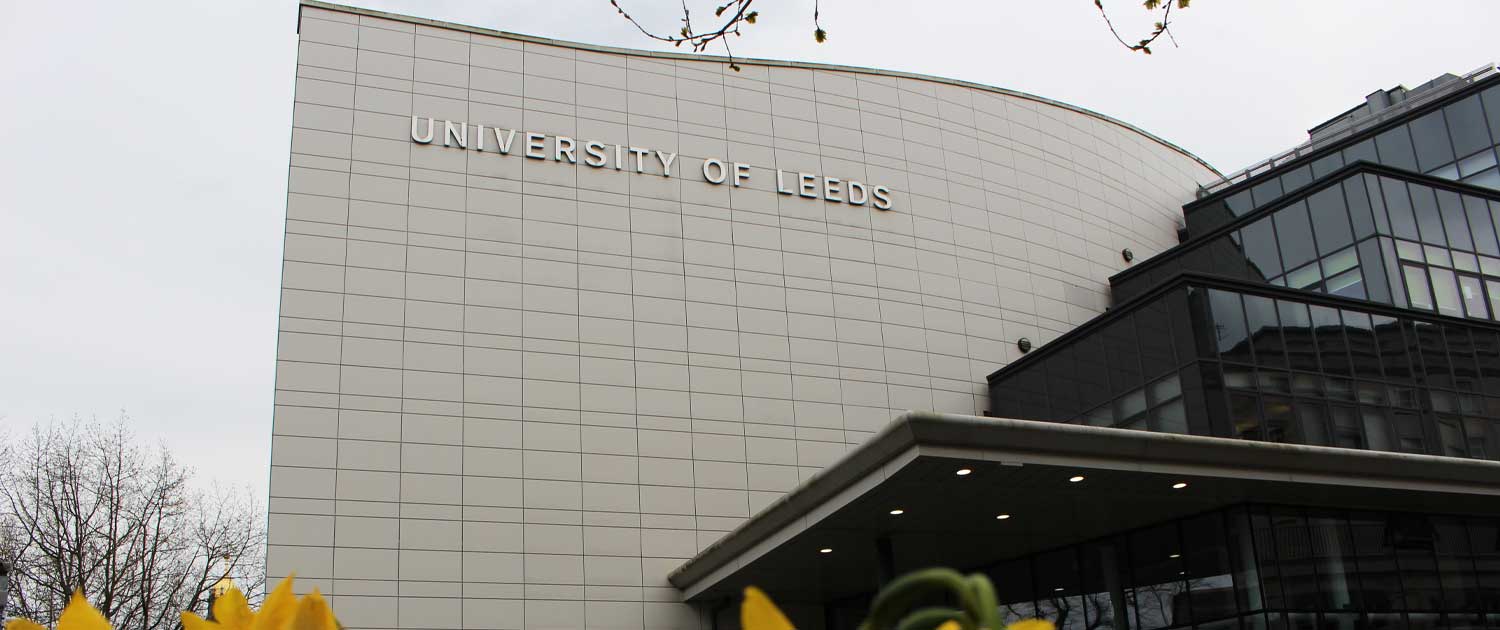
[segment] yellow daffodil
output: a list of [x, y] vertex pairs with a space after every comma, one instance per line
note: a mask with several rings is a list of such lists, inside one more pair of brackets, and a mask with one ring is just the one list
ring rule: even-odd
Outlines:
[[[111, 626], [108, 620], [87, 602], [80, 591], [75, 591], [58, 620], [56, 630], [111, 630]], [[45, 627], [32, 621], [18, 618], [12, 620], [5, 625], [5, 630], [46, 630]]]
[[1056, 630], [1055, 625], [1050, 621], [1039, 619], [1027, 619], [1008, 624], [1004, 630]]
[[[293, 579], [289, 577], [280, 583], [264, 601], [259, 611], [252, 611], [244, 595], [237, 588], [230, 588], [215, 600], [212, 609], [212, 621], [206, 620], [191, 612], [182, 612], [181, 617], [184, 630], [339, 630], [343, 627], [337, 622], [329, 605], [316, 589], [299, 600], [293, 593]], [[109, 621], [88, 603], [80, 592], [75, 592], [59, 619], [55, 630], [112, 630]], [[14, 619], [5, 626], [5, 630], [47, 630], [44, 626], [25, 619]]]
[[751, 586], [744, 589], [744, 600], [741, 607], [741, 626], [743, 630], [795, 630], [794, 626], [768, 596], [757, 587]]

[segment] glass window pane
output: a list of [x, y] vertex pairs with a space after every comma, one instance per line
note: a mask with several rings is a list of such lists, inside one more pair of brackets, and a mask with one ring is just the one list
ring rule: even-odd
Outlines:
[[1185, 520], [1182, 525], [1185, 567], [1189, 587], [1193, 620], [1197, 623], [1234, 616], [1237, 612], [1229, 549], [1226, 540], [1222, 512], [1212, 512]]
[[1413, 240], [1419, 240], [1417, 224], [1412, 208], [1410, 195], [1404, 182], [1388, 178], [1381, 178], [1381, 186], [1383, 193], [1383, 200], [1387, 208], [1391, 223], [1392, 233], [1395, 237]]
[[1375, 233], [1375, 226], [1373, 222], [1369, 200], [1365, 190], [1363, 178], [1358, 176], [1345, 179], [1341, 185], [1347, 205], [1355, 239], [1361, 239]]
[[1433, 305], [1426, 274], [1423, 268], [1410, 265], [1402, 265], [1402, 269], [1407, 288], [1407, 298], [1412, 308], [1432, 311]]
[[1371, 210], [1374, 217], [1377, 233], [1391, 235], [1391, 231], [1385, 206], [1382, 192], [1379, 185], [1379, 180], [1373, 174], [1366, 174], [1358, 179], [1363, 182], [1363, 187], [1371, 205]]
[[1459, 156], [1466, 156], [1474, 152], [1493, 145], [1486, 125], [1478, 94], [1452, 104], [1444, 108], [1445, 117], [1455, 153]]
[[1440, 166], [1452, 162], [1454, 158], [1453, 148], [1448, 136], [1446, 124], [1441, 110], [1430, 113], [1412, 121], [1409, 125], [1417, 157], [1418, 167], [1423, 173]]
[[1284, 193], [1289, 193], [1299, 189], [1312, 182], [1312, 174], [1309, 166], [1303, 166], [1288, 171], [1280, 176], [1282, 183], [1282, 188]]
[[1366, 287], [1360, 270], [1356, 269], [1328, 279], [1325, 284], [1326, 293], [1356, 299], [1367, 299]]
[[1488, 126], [1492, 137], [1500, 138], [1500, 87], [1491, 87], [1481, 94], [1481, 99], [1488, 123]]
[[1352, 375], [1352, 368], [1349, 361], [1341, 316], [1337, 309], [1319, 305], [1310, 306], [1313, 329], [1319, 351], [1323, 371], [1342, 376]]
[[1308, 520], [1312, 542], [1311, 549], [1317, 574], [1319, 590], [1322, 596], [1321, 609], [1327, 611], [1357, 610], [1362, 608], [1357, 572], [1357, 558], [1351, 533], [1342, 513], [1330, 511], [1314, 511], [1309, 513]]
[[1449, 252], [1446, 248], [1427, 245], [1423, 247], [1425, 260], [1431, 265], [1451, 268], [1453, 265]]
[[1284, 368], [1287, 364], [1280, 326], [1274, 300], [1262, 296], [1245, 295], [1244, 302], [1249, 333], [1253, 342], [1257, 364]]
[[1404, 596], [1396, 566], [1390, 533], [1386, 516], [1378, 513], [1354, 512], [1349, 515], [1350, 533], [1358, 559], [1359, 582], [1363, 593], [1362, 601], [1364, 609], [1373, 612], [1383, 612], [1403, 609]]
[[1464, 195], [1462, 201], [1468, 225], [1474, 241], [1475, 248], [1479, 253], [1494, 256], [1500, 256], [1500, 243], [1497, 243], [1497, 238], [1485, 200], [1475, 197]]
[[1436, 569], [1436, 559], [1433, 552], [1435, 533], [1429, 516], [1418, 514], [1395, 513], [1390, 515], [1387, 536], [1391, 539], [1397, 558], [1397, 563], [1405, 592], [1405, 607], [1409, 610], [1442, 610], [1442, 593]]
[[1394, 451], [1394, 443], [1388, 423], [1382, 410], [1378, 408], [1365, 407], [1361, 410], [1362, 422], [1367, 442], [1368, 448], [1383, 451]]
[[1486, 280], [1486, 288], [1488, 289], [1491, 309], [1491, 312], [1500, 318], [1500, 283], [1493, 280]]
[[1431, 267], [1429, 271], [1436, 302], [1438, 312], [1445, 315], [1456, 316], [1463, 316], [1462, 302], [1455, 275], [1451, 270]]
[[1429, 187], [1417, 185], [1409, 185], [1413, 210], [1423, 242], [1443, 246], [1447, 246], [1447, 240], [1433, 190]]
[[1358, 258], [1355, 249], [1351, 247], [1327, 256], [1322, 261], [1323, 271], [1324, 277], [1330, 277], [1346, 270], [1354, 268], [1358, 263]]
[[1293, 369], [1315, 371], [1319, 370], [1316, 347], [1314, 343], [1312, 321], [1306, 304], [1284, 300], [1277, 300], [1278, 312], [1288, 353], [1289, 364]]
[[1343, 149], [1342, 154], [1346, 165], [1361, 161], [1380, 163], [1380, 161], [1376, 154], [1376, 149], [1374, 139], [1367, 139], [1353, 146]]
[[1474, 255], [1466, 252], [1452, 251], [1453, 267], [1458, 270], [1463, 271], [1467, 271], [1475, 273], [1479, 273], [1479, 267], [1478, 258]]
[[1465, 313], [1469, 318], [1489, 319], [1489, 312], [1486, 302], [1486, 297], [1478, 277], [1463, 275], [1459, 275], [1460, 292], [1463, 300]]
[[1283, 194], [1280, 178], [1269, 178], [1264, 182], [1252, 187], [1251, 192], [1253, 201], [1256, 207], [1260, 207], [1278, 198]]
[[1225, 204], [1229, 209], [1233, 216], [1237, 217], [1242, 216], [1254, 209], [1249, 190], [1245, 190], [1229, 196], [1225, 200]]
[[1358, 247], [1361, 273], [1368, 299], [1379, 302], [1390, 303], [1390, 292], [1381, 263], [1381, 257], [1378, 239], [1372, 238], [1360, 243]]
[[[1130, 535], [1131, 584], [1138, 621], [1138, 630], [1152, 630], [1177, 624], [1177, 598], [1185, 593], [1183, 555], [1177, 524], [1175, 522], [1136, 531]], [[1040, 584], [1040, 588], [1048, 590], [1055, 588]]]
[[1493, 168], [1482, 171], [1477, 174], [1463, 178], [1461, 182], [1476, 186], [1494, 189], [1500, 189], [1500, 168]]
[[1312, 175], [1314, 179], [1321, 178], [1336, 171], [1343, 166], [1343, 160], [1341, 156], [1337, 151], [1315, 160], [1311, 165]]
[[1436, 190], [1437, 200], [1444, 224], [1448, 242], [1452, 248], [1468, 251], [1474, 251], [1474, 244], [1469, 232], [1469, 224], [1462, 200], [1457, 193], [1446, 190]]
[[1326, 411], [1322, 403], [1306, 399], [1297, 401], [1296, 409], [1299, 423], [1299, 443], [1320, 446], [1329, 445]]
[[1209, 292], [1214, 328], [1219, 351], [1223, 359], [1247, 363], [1252, 363], [1245, 317], [1238, 294], [1212, 288]]
[[1089, 630], [1109, 630], [1129, 628], [1132, 624], [1128, 623], [1129, 610], [1116, 610], [1111, 591], [1111, 586], [1118, 588], [1118, 577], [1124, 564], [1125, 549], [1118, 549], [1113, 541], [1083, 545], [1079, 553], [1083, 583], [1082, 596]]
[[1029, 557], [1002, 563], [990, 571], [986, 571], [994, 584], [1002, 615], [1008, 623], [1037, 617], [1034, 602], [1034, 595]]
[[1241, 232], [1245, 254], [1254, 268], [1265, 278], [1280, 276], [1283, 270], [1271, 217], [1265, 217], [1247, 226]]
[[1302, 265], [1316, 258], [1317, 252], [1313, 239], [1313, 234], [1305, 202], [1298, 203], [1275, 212], [1274, 218], [1278, 240], [1282, 254], [1284, 268], [1292, 269]]
[[1263, 422], [1265, 429], [1264, 440], [1271, 442], [1288, 443], [1301, 443], [1294, 405], [1292, 399], [1280, 396], [1263, 396], [1262, 401]]
[[1341, 448], [1366, 448], [1359, 418], [1352, 407], [1333, 405], [1330, 409], [1330, 416], [1332, 433], [1332, 445]]
[[1375, 140], [1380, 162], [1386, 165], [1410, 171], [1418, 170], [1415, 154], [1406, 125], [1400, 125], [1377, 136]]
[[1495, 166], [1497, 162], [1494, 151], [1486, 150], [1460, 160], [1457, 165], [1457, 169], [1460, 177], [1469, 177]]
[[1395, 240], [1397, 256], [1402, 260], [1418, 262], [1425, 262], [1426, 258], [1421, 244], [1412, 241], [1402, 240]]
[[1348, 211], [1344, 204], [1342, 186], [1330, 186], [1310, 196], [1307, 201], [1311, 220], [1314, 229], [1319, 253], [1326, 254], [1349, 245], [1354, 241]]
[[1354, 377], [1380, 379], [1381, 373], [1379, 362], [1378, 347], [1369, 314], [1344, 309], [1341, 314], [1343, 324], [1347, 334]]
[[1492, 598], [1487, 607], [1491, 610], [1500, 609], [1499, 602], [1495, 601], [1496, 594], [1500, 594], [1500, 522], [1493, 518], [1480, 518], [1469, 520], [1469, 530], [1479, 587]]
[[1298, 289], [1308, 289], [1313, 288], [1321, 281], [1322, 277], [1319, 264], [1315, 262], [1288, 273], [1285, 279], [1285, 285], [1291, 288]]
[[1243, 508], [1232, 508], [1225, 513], [1227, 524], [1227, 544], [1230, 555], [1231, 565], [1235, 571], [1234, 578], [1237, 606], [1241, 612], [1259, 610], [1263, 607], [1262, 588], [1260, 582], [1259, 568], [1255, 553], [1254, 541], [1250, 529], [1249, 512]]
[[1042, 554], [1036, 557], [1034, 565], [1036, 580], [1038, 617], [1052, 621], [1059, 630], [1081, 630], [1087, 627], [1082, 601], [1081, 584], [1075, 548], [1067, 548]]
[[1411, 379], [1410, 367], [1401, 320], [1384, 315], [1372, 315], [1371, 319], [1378, 343], [1378, 349], [1381, 359], [1381, 366], [1387, 378], [1398, 381], [1407, 381]]
[[1270, 508], [1272, 533], [1274, 537], [1276, 557], [1279, 561], [1280, 575], [1287, 609], [1300, 610], [1317, 610], [1321, 608], [1314, 567], [1309, 561], [1312, 547], [1306, 520], [1299, 509], [1275, 506]]
[[1231, 393], [1229, 396], [1230, 418], [1233, 433], [1232, 437], [1241, 439], [1258, 440], [1262, 438], [1260, 429], [1261, 419], [1257, 396], [1252, 393]]

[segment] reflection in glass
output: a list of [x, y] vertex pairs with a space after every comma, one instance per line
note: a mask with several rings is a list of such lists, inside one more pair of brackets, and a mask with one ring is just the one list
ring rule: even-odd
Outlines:
[[1472, 318], [1489, 319], [1489, 313], [1480, 279], [1474, 276], [1460, 275], [1458, 278], [1460, 286], [1459, 290], [1463, 299], [1465, 315]]
[[1447, 240], [1434, 192], [1431, 188], [1414, 184], [1408, 186], [1411, 195], [1412, 209], [1418, 224], [1421, 240], [1425, 243], [1447, 247]]
[[1254, 268], [1260, 272], [1262, 278], [1269, 278], [1280, 275], [1283, 269], [1281, 262], [1271, 218], [1265, 217], [1245, 227], [1240, 233], [1246, 257]]
[[1463, 316], [1463, 309], [1457, 282], [1455, 275], [1451, 270], [1433, 267], [1429, 269], [1436, 305], [1439, 313], [1452, 316]]
[[1313, 233], [1308, 216], [1305, 202], [1300, 202], [1277, 211], [1273, 216], [1282, 254], [1284, 268], [1291, 269], [1313, 260], [1317, 257], [1317, 249], [1314, 242]]
[[1402, 265], [1402, 271], [1407, 287], [1407, 297], [1412, 308], [1427, 310], [1432, 310], [1433, 306], [1426, 274], [1421, 267], [1409, 265]]
[[1399, 238], [1414, 240], [1420, 240], [1418, 232], [1416, 219], [1413, 213], [1411, 198], [1404, 182], [1383, 176], [1380, 181], [1383, 192], [1383, 199], [1388, 211], [1393, 235]]

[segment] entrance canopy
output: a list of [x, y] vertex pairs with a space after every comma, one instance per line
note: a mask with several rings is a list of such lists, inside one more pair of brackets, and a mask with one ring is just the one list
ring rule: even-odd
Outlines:
[[873, 591], [888, 576], [933, 565], [970, 568], [1229, 505], [1250, 502], [1364, 509], [1500, 515], [1500, 462], [1336, 448], [1269, 443], [1029, 421], [913, 412], [898, 418], [880, 434], [807, 481], [675, 570], [668, 578], [691, 601], [709, 602], [737, 596], [744, 585], [758, 585], [783, 602], [826, 602]]

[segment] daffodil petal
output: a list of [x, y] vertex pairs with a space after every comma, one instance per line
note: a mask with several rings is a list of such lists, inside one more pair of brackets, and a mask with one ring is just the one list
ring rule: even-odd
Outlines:
[[109, 621], [87, 601], [81, 591], [75, 591], [57, 622], [57, 630], [112, 630]]
[[290, 622], [297, 606], [297, 599], [293, 592], [294, 576], [288, 576], [280, 582], [264, 601], [259, 611], [255, 614], [251, 626], [251, 630], [282, 630], [284, 626]]
[[213, 606], [213, 619], [225, 630], [249, 630], [254, 619], [255, 615], [249, 607], [248, 602], [241, 591], [237, 588], [229, 588], [224, 594], [216, 599]]
[[766, 594], [757, 587], [751, 586], [744, 589], [744, 598], [741, 608], [741, 626], [743, 630], [795, 630], [793, 625]]
[[15, 618], [10, 621], [4, 626], [4, 630], [48, 630], [43, 626], [27, 619]]
[[184, 630], [218, 630], [217, 625], [200, 617], [194, 613], [186, 611], [180, 613], [181, 622]]
[[330, 608], [316, 588], [311, 593], [301, 599], [298, 605], [290, 626], [290, 630], [338, 630], [339, 626]]
[[961, 630], [961, 625], [958, 621], [950, 619], [950, 620], [944, 622], [938, 626], [935, 630]]
[[1005, 630], [1056, 630], [1055, 625], [1050, 621], [1039, 619], [1026, 619], [1007, 625]]

